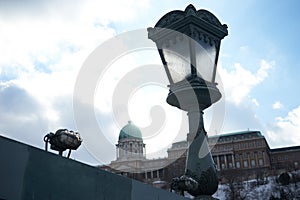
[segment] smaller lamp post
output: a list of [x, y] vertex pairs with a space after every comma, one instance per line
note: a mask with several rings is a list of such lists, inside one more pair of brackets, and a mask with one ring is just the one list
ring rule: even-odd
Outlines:
[[156, 43], [158, 50], [160, 56], [170, 83], [170, 91], [167, 98], [167, 103], [178, 108], [188, 112], [189, 122], [189, 133], [187, 139], [189, 145], [186, 163], [185, 175], [175, 179], [172, 184], [176, 188], [182, 191], [187, 191], [192, 195], [198, 197], [209, 196], [215, 193], [218, 187], [218, 178], [216, 172], [216, 168], [209, 150], [206, 133], [203, 122], [203, 111], [221, 98], [221, 94], [215, 82], [217, 64], [219, 53], [221, 40], [228, 34], [227, 29], [227, 25], [222, 25], [218, 19], [211, 13], [205, 10], [196, 10], [193, 5], [189, 5], [184, 11], [172, 11], [163, 16], [157, 23], [154, 28], [148, 28], [148, 37]]

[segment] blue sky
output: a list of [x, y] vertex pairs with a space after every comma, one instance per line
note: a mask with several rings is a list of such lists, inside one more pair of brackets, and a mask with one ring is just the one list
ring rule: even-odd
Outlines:
[[[0, 9], [0, 134], [42, 148], [44, 144], [42, 139], [45, 134], [62, 127], [76, 130], [76, 123], [73, 112], [73, 93], [76, 79], [84, 62], [94, 49], [110, 38], [122, 33], [136, 29], [151, 27], [166, 13], [175, 9], [183, 10], [191, 2], [198, 9], [207, 9], [213, 13], [224, 23], [228, 25], [229, 34], [222, 42], [218, 67], [225, 93], [223, 99], [225, 107], [222, 130], [217, 130], [217, 134], [249, 129], [262, 131], [272, 148], [293, 145], [300, 145], [300, 105], [298, 88], [300, 68], [299, 53], [300, 43], [298, 39], [300, 28], [299, 1], [295, 0], [283, 1], [260, 1], [256, 0], [240, 1], [236, 0], [226, 1], [201, 0], [188, 2], [176, 0], [157, 1], [153, 0], [138, 0], [123, 1], [119, 0], [105, 1], [15, 1], [8, 1], [0, 0]], [[123, 125], [112, 126], [108, 116], [112, 114], [111, 109], [105, 105], [105, 109], [98, 104], [95, 112], [102, 124], [106, 124], [104, 130], [111, 135], [111, 144], [118, 135], [118, 128]], [[110, 145], [110, 150], [99, 149], [108, 152], [101, 162], [91, 157], [96, 152], [87, 152], [88, 146], [82, 147], [72, 156], [76, 159], [89, 163], [107, 162], [114, 158], [114, 146]], [[144, 119], [141, 112], [132, 117], [137, 125], [143, 125], [138, 119]], [[137, 63], [132, 58], [128, 58], [124, 63]], [[130, 109], [137, 112], [142, 109], [129, 105]], [[144, 90], [140, 95], [148, 98], [149, 93]], [[155, 97], [163, 99], [166, 98], [158, 92]], [[186, 125], [177, 131], [187, 132]], [[132, 99], [138, 105], [140, 96]], [[159, 59], [157, 54], [154, 60]], [[109, 87], [105, 90], [114, 90]]]

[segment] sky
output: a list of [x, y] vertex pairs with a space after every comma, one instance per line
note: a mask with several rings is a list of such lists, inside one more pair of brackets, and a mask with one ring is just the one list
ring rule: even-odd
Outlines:
[[[105, 53], [122, 51], [120, 46], [108, 46], [113, 42], [112, 38], [119, 38], [136, 35], [141, 36], [140, 32], [130, 32], [136, 30], [143, 30], [154, 25], [166, 13], [173, 10], [184, 10], [187, 5], [191, 3], [198, 9], [206, 9], [216, 15], [221, 22], [227, 24], [229, 33], [222, 41], [218, 65], [219, 85], [223, 95], [222, 100], [214, 105], [205, 112], [205, 124], [209, 135], [248, 130], [260, 130], [272, 148], [300, 145], [300, 114], [299, 87], [300, 60], [299, 62], [300, 43], [298, 39], [300, 28], [299, 2], [295, 0], [284, 1], [232, 0], [221, 1], [213, 0], [184, 1], [176, 0], [129, 0], [93, 1], [89, 0], [61, 1], [18, 0], [14, 1], [0, 0], [0, 135], [43, 149], [44, 145], [43, 139], [44, 135], [62, 128], [79, 131], [83, 138], [83, 145], [71, 155], [72, 159], [91, 164], [103, 164], [115, 159], [115, 146], [120, 129], [130, 120], [142, 129], [149, 157], [166, 157], [165, 151], [172, 142], [184, 139], [188, 131], [186, 114], [166, 104], [165, 100], [168, 90], [166, 76], [162, 70], [158, 53], [153, 48], [132, 51], [121, 55], [103, 68], [99, 63], [106, 61]], [[94, 76], [81, 79], [91, 58], [98, 63], [99, 71], [95, 70]], [[134, 44], [138, 43], [137, 38], [129, 37]], [[93, 77], [95, 82], [89, 87]], [[86, 100], [85, 93], [90, 95]]]

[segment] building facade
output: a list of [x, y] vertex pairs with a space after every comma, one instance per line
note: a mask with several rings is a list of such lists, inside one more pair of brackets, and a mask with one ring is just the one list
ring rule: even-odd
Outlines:
[[[208, 137], [208, 141], [215, 164], [218, 171], [221, 182], [226, 182], [228, 179], [237, 177], [238, 179], [243, 180], [250, 178], [254, 178], [258, 176], [267, 176], [285, 171], [300, 170], [300, 146], [272, 149], [271, 150], [265, 138], [260, 131], [245, 131], [225, 134]], [[172, 178], [180, 176], [184, 174], [188, 143], [184, 141], [173, 143], [171, 147], [167, 150], [168, 155], [166, 158], [154, 159], [146, 159], [146, 155], [145, 150], [146, 146], [143, 142], [141, 130], [130, 122], [120, 130], [118, 144], [116, 144], [116, 160], [106, 166], [102, 166], [101, 168], [142, 181], [146, 183], [155, 185], [159, 187], [167, 187]]]
[[161, 181], [166, 177], [165, 168], [168, 164], [169, 160], [168, 158], [154, 159], [146, 159], [146, 143], [145, 145], [142, 138], [142, 134], [139, 128], [130, 121], [123, 127], [120, 132], [116, 146], [116, 160], [112, 161], [109, 165], [105, 166], [101, 166], [101, 168], [109, 171], [145, 182], [151, 184], [156, 181]]

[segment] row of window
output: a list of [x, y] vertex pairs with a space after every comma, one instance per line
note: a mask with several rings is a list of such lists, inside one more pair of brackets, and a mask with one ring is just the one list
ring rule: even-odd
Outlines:
[[[278, 155], [277, 158], [278, 161], [285, 161], [289, 160], [289, 155]], [[272, 157], [271, 159], [272, 161], [277, 160], [275, 158], [277, 157]], [[291, 156], [292, 160], [294, 157], [295, 156]]]
[[235, 154], [235, 159], [237, 160], [242, 159], [240, 158], [246, 159], [248, 158], [248, 154], [250, 158], [254, 159], [256, 154], [258, 158], [262, 158], [263, 156], [263, 152], [259, 151], [257, 152], [245, 152], [241, 154]]
[[164, 170], [162, 169], [158, 169], [160, 170], [149, 171], [144, 173], [143, 176], [144, 179], [153, 179], [160, 178], [164, 177]]
[[252, 142], [237, 144], [234, 145], [234, 148], [235, 150], [242, 149], [250, 148], [261, 147], [263, 146], [263, 144], [262, 140], [261, 140], [254, 142], [254, 141]]
[[[235, 167], [237, 168], [241, 168], [241, 167], [245, 168], [249, 168], [249, 165], [248, 160], [243, 160], [245, 161], [236, 161], [235, 163]], [[257, 164], [255, 160], [251, 160], [250, 163], [250, 164], [252, 168], [255, 167], [260, 166], [260, 167], [264, 165], [264, 163], [263, 159], [258, 159], [258, 163]], [[230, 161], [228, 164], [228, 168], [234, 168], [233, 164]], [[226, 169], [227, 167], [226, 168], [225, 163], [221, 163], [221, 167], [222, 169]], [[240, 165], [243, 164], [243, 166]]]
[[[129, 146], [131, 149], [134, 145], [135, 148], [139, 147], [143, 147], [144, 145], [142, 143], [140, 144], [135, 143], [133, 146], [133, 143], [130, 143]], [[128, 148], [128, 144], [119, 144], [118, 146], [119, 148], [123, 148], [127, 149]]]
[[263, 141], [260, 140], [260, 141], [246, 143], [246, 142], [238, 144], [234, 144], [232, 147], [232, 145], [216, 145], [213, 149], [213, 150], [220, 151], [228, 150], [232, 150], [233, 146], [234, 147], [234, 150], [245, 149], [249, 148], [252, 149], [250, 148], [262, 147], [263, 145]]
[[233, 136], [221, 137], [217, 139], [218, 138], [214, 139], [216, 138], [212, 139], [208, 139], [211, 141], [209, 142], [215, 142], [213, 143], [220, 142], [229, 142], [234, 140], [234, 141], [238, 140], [242, 140], [247, 139], [254, 138], [258, 137], [256, 133], [254, 134], [248, 134], [236, 136]]
[[[262, 166], [264, 165], [263, 159], [258, 159], [258, 166], [255, 160], [251, 160], [250, 163], [251, 161], [251, 167]], [[248, 167], [248, 162], [249, 161], [245, 160], [243, 162], [243, 167], [246, 168]], [[239, 168], [241, 167], [236, 167]]]

